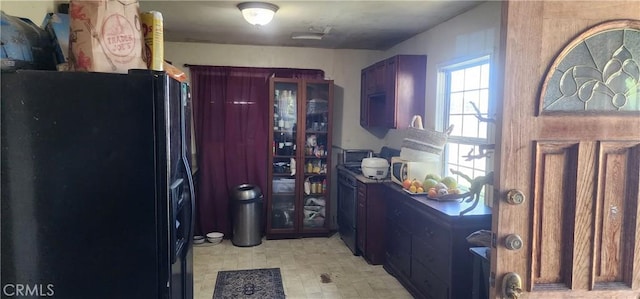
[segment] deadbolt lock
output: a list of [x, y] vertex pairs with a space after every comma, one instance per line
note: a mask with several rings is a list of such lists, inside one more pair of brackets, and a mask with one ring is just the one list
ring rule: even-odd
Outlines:
[[513, 272], [510, 272], [504, 275], [502, 286], [503, 294], [503, 298], [516, 299], [522, 294], [522, 281], [519, 275]]
[[523, 203], [525, 200], [525, 196], [521, 191], [517, 190], [510, 190], [507, 194], [507, 203], [514, 205], [518, 205]]

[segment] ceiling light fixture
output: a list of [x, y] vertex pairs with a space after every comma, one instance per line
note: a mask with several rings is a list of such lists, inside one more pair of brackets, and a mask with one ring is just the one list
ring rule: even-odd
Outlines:
[[237, 5], [237, 6], [241, 11], [244, 18], [247, 22], [253, 25], [257, 25], [262, 26], [268, 24], [272, 20], [275, 13], [279, 8], [279, 7], [273, 4], [264, 2], [244, 2]]

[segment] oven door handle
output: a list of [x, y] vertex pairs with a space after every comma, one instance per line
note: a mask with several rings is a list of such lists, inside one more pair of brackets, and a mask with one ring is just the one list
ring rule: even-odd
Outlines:
[[344, 186], [354, 190], [357, 188], [357, 181], [356, 183], [355, 179], [349, 178], [349, 176], [342, 174], [341, 174], [337, 177], [339, 178], [338, 180], [340, 184], [344, 185]]

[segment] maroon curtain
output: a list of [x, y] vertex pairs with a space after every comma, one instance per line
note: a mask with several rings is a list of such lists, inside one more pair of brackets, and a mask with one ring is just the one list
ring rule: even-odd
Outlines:
[[189, 66], [191, 78], [196, 148], [197, 152], [198, 178], [198, 187], [196, 199], [196, 233], [201, 234], [214, 231], [222, 232], [229, 237], [231, 233], [231, 207], [229, 195], [231, 188], [243, 183], [255, 184], [264, 192], [267, 182], [268, 127], [269, 81], [270, 76], [289, 78], [324, 78], [324, 73], [319, 70], [306, 70], [279, 68], [217, 67], [210, 66]]

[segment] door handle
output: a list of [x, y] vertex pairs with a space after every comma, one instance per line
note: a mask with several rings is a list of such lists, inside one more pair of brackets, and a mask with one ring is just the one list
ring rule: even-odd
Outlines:
[[516, 299], [522, 294], [522, 281], [519, 275], [513, 272], [510, 272], [504, 275], [502, 286], [503, 293], [502, 296], [503, 298]]
[[519, 235], [515, 234], [509, 234], [505, 239], [505, 247], [510, 250], [517, 250], [521, 249], [523, 245], [523, 241], [521, 237]]
[[507, 200], [506, 198], [507, 203], [508, 203], [512, 205], [517, 205], [522, 204], [525, 200], [525, 196], [523, 192], [519, 190], [510, 190], [507, 194]]

